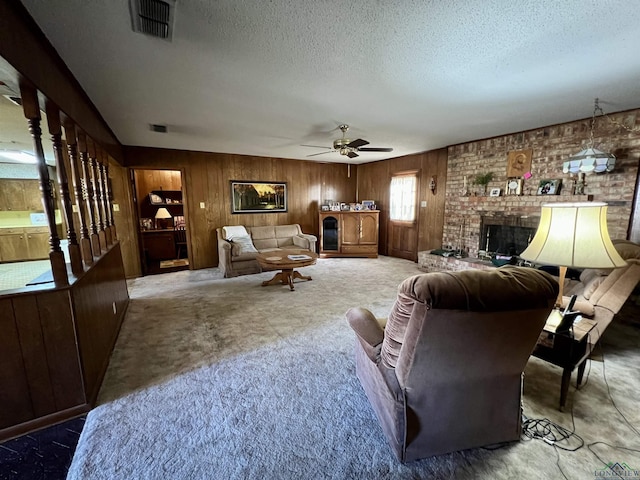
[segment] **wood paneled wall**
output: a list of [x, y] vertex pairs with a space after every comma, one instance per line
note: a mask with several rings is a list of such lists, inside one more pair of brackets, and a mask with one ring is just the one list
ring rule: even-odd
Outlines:
[[70, 286], [62, 288], [26, 289], [0, 297], [0, 404], [0, 442], [34, 429], [62, 421], [89, 410], [94, 403], [121, 325], [129, 300], [119, 247], [117, 242]]
[[[191, 254], [193, 269], [217, 267], [218, 259], [215, 229], [227, 225], [270, 225], [299, 223], [305, 233], [318, 234], [318, 208], [324, 200], [330, 199], [338, 201], [353, 202], [356, 198], [357, 167], [353, 166], [349, 169], [347, 164], [323, 163], [276, 158], [136, 147], [125, 147], [125, 164], [130, 168], [182, 170], [185, 215], [191, 241]], [[288, 211], [280, 213], [248, 214], [231, 214], [230, 180], [287, 182], [288, 191]], [[136, 243], [124, 239], [119, 235], [123, 248], [127, 277], [138, 275], [140, 269]], [[132, 257], [130, 250], [136, 251], [136, 264], [129, 263]], [[204, 208], [199, 207], [204, 202]]]
[[[358, 166], [357, 174], [358, 180], [358, 200], [375, 200], [380, 211], [380, 254], [387, 255], [389, 210], [389, 187], [392, 174], [404, 171], [419, 170], [419, 181], [418, 204], [426, 200], [426, 207], [419, 207], [417, 224], [418, 234], [417, 250], [419, 251], [441, 247], [444, 219], [445, 188], [447, 177], [447, 149], [441, 149], [433, 151], [365, 164]], [[436, 179], [437, 189], [432, 193], [428, 186], [432, 177]]]

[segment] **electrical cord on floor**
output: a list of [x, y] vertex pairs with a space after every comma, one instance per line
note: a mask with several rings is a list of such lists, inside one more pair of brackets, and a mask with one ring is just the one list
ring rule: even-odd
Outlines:
[[603, 377], [607, 390], [608, 395], [611, 402], [614, 407], [618, 412], [625, 422], [629, 427], [636, 435], [640, 436], [640, 432], [638, 430], [627, 418], [618, 407], [615, 402], [612, 396], [608, 382], [606, 376], [605, 362], [604, 353], [604, 349], [601, 344], [600, 346], [602, 358], [602, 369]]
[[[559, 471], [566, 480], [568, 480], [567, 476], [564, 472], [560, 464], [560, 454], [559, 450], [571, 451], [575, 451], [581, 448], [584, 444], [583, 439], [573, 432], [566, 429], [552, 422], [548, 419], [528, 419], [523, 414], [523, 434], [527, 439], [532, 440], [538, 439], [543, 441], [554, 448], [556, 456], [556, 465]], [[559, 445], [558, 442], [567, 441], [572, 438], [579, 438], [579, 445], [571, 448]], [[575, 423], [573, 427], [575, 431]]]
[[[561, 450], [573, 452], [576, 451], [584, 446], [584, 440], [573, 431], [567, 429], [557, 424], [546, 418], [541, 419], [527, 419], [523, 424], [523, 435], [528, 438], [540, 440]], [[576, 444], [570, 445], [574, 440]]]
[[[633, 432], [640, 436], [640, 433], [636, 427], [632, 425], [616, 404], [612, 396], [606, 375], [604, 349], [601, 342], [598, 342], [602, 359], [603, 380], [604, 380], [609, 398], [612, 404], [629, 427]], [[605, 466], [609, 466], [609, 463], [603, 460], [595, 451], [592, 447], [599, 445], [605, 445], [613, 449], [640, 453], [640, 449], [629, 448], [616, 445], [612, 445], [601, 441], [593, 442], [587, 445], [588, 450]], [[624, 478], [612, 469], [610, 471], [619, 478]], [[600, 333], [596, 326], [596, 328], [600, 338]]]

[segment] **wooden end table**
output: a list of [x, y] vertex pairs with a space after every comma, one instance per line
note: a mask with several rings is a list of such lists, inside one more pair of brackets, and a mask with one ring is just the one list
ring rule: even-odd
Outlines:
[[[299, 279], [309, 281], [313, 279], [309, 276], [302, 275], [294, 269], [315, 264], [318, 257], [316, 253], [306, 250], [299, 250], [287, 249], [285, 250], [279, 250], [262, 253], [257, 255], [256, 259], [263, 270], [281, 270], [270, 280], [262, 282], [262, 286], [273, 285], [279, 283], [285, 285], [289, 285], [291, 291], [295, 290], [293, 283], [294, 279]], [[291, 259], [291, 256], [304, 256], [307, 258]]]
[[560, 408], [562, 412], [565, 406], [572, 372], [578, 366], [577, 386], [581, 384], [587, 360], [591, 353], [592, 347], [589, 342], [589, 334], [596, 324], [593, 319], [584, 318], [579, 322], [574, 324], [570, 331], [561, 333], [555, 332], [561, 314], [555, 309], [550, 314], [532, 354], [534, 356], [563, 368], [560, 396]]

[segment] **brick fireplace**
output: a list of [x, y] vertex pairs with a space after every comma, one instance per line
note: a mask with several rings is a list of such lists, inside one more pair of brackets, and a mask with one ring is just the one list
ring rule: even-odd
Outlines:
[[[607, 219], [611, 238], [626, 238], [631, 219], [640, 154], [640, 133], [632, 134], [610, 122], [598, 122], [594, 142], [599, 149], [611, 152], [617, 156], [615, 171], [609, 173], [587, 175], [584, 195], [574, 195], [575, 176], [563, 172], [563, 163], [571, 155], [582, 149], [589, 136], [591, 118], [577, 121], [450, 146], [448, 152], [442, 244], [433, 248], [463, 249], [472, 263], [478, 258], [479, 251], [486, 249], [486, 226], [495, 222], [535, 229], [539, 221], [541, 205], [545, 203], [599, 201], [609, 204]], [[531, 177], [523, 181], [522, 195], [504, 195], [507, 181], [506, 170], [509, 151], [532, 149]], [[485, 196], [473, 181], [477, 175], [493, 172], [494, 176], [487, 189], [501, 188], [501, 196]], [[628, 126], [640, 128], [640, 109], [610, 115], [614, 120]], [[537, 195], [537, 188], [542, 179], [562, 180], [562, 187], [558, 195]], [[419, 264], [425, 257], [425, 252], [419, 252]]]

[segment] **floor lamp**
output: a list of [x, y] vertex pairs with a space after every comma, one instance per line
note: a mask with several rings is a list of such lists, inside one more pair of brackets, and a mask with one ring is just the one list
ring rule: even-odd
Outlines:
[[608, 204], [599, 202], [585, 202], [583, 203], [559, 203], [542, 205], [540, 223], [533, 239], [520, 257], [536, 264], [559, 266], [559, 293], [555, 307], [562, 307], [564, 281], [568, 267], [583, 268], [618, 268], [626, 265], [625, 260], [620, 257], [609, 236], [606, 217]]

